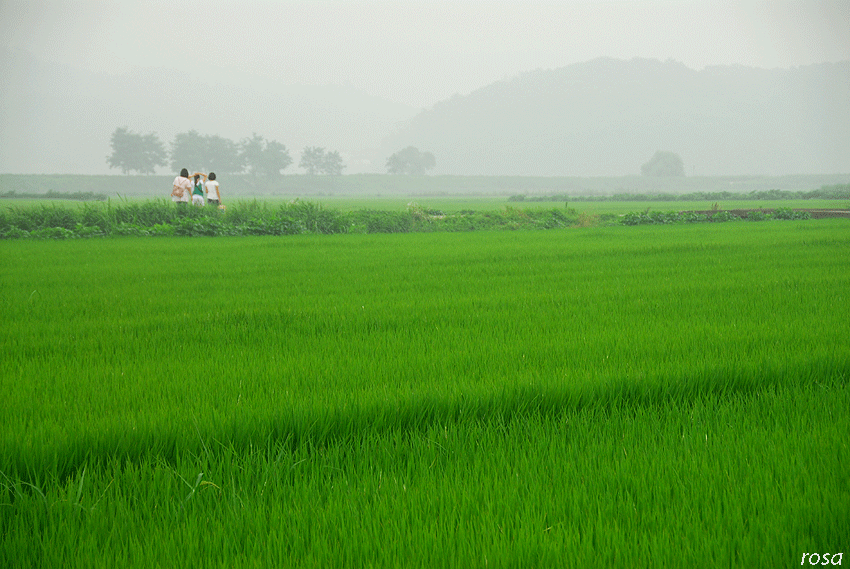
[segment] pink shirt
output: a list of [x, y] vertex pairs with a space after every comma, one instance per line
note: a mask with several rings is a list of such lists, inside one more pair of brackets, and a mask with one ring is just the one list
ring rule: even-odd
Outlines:
[[185, 177], [177, 176], [173, 183], [173, 189], [171, 194], [173, 201], [177, 202], [184, 201], [188, 202], [188, 200], [193, 188], [191, 180]]

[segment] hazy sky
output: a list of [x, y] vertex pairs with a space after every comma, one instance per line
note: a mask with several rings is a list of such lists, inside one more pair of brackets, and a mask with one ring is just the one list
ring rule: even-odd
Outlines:
[[40, 59], [59, 62], [94, 71], [131, 74], [134, 67], [166, 67], [185, 71], [193, 76], [237, 73], [280, 78], [290, 84], [345, 84], [389, 100], [425, 108], [456, 93], [465, 94], [486, 84], [537, 68], [555, 68], [598, 57], [675, 59], [696, 70], [712, 64], [735, 64], [771, 68], [850, 59], [850, 1], [634, 1], [358, 0], [295, 1], [291, 0], [156, 0], [0, 0], [0, 45], [27, 50]]

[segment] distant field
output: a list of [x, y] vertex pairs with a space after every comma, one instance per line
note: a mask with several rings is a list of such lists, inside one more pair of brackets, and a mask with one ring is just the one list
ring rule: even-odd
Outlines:
[[[547, 209], [566, 206], [591, 215], [608, 214], [621, 214], [649, 209], [655, 211], [710, 210], [716, 205], [721, 209], [782, 208], [850, 208], [850, 200], [829, 200], [821, 199], [799, 200], [733, 200], [679, 201], [532, 201], [515, 202], [506, 197], [464, 196], [448, 197], [349, 197], [313, 196], [302, 200], [342, 211], [354, 211], [363, 209], [386, 211], [404, 211], [413, 205], [449, 213], [464, 211], [497, 211], [505, 208], [524, 209]], [[78, 208], [83, 207], [108, 207], [113, 204], [148, 202], [150, 198], [136, 197], [123, 198], [115, 197], [103, 202], [85, 202], [73, 200], [50, 200], [23, 198], [0, 200], [0, 208], [30, 207], [51, 204], [60, 207]], [[227, 200], [227, 204], [236, 205], [257, 201], [273, 207], [279, 206], [301, 198], [268, 196], [256, 198], [237, 197]]]
[[[298, 175], [285, 175], [272, 181], [241, 175], [219, 177], [225, 199], [267, 197], [312, 199], [316, 197], [378, 197], [425, 198], [467, 196], [492, 197], [508, 197], [514, 195], [532, 196], [562, 194], [581, 196], [608, 195], [620, 193], [663, 193], [680, 194], [704, 191], [719, 192], [746, 192], [776, 189], [791, 191], [809, 191], [830, 185], [850, 183], [850, 175], [748, 176], [661, 178], [637, 176], [580, 178], [575, 177], [465, 176], [397, 176], [381, 174], [364, 174], [333, 177]], [[22, 193], [71, 192], [93, 192], [113, 198], [118, 196], [156, 198], [168, 198], [175, 173], [171, 175], [143, 176], [20, 175], [0, 174], [0, 194], [12, 191]]]
[[803, 552], [845, 550], [850, 529], [847, 477], [850, 394], [850, 328], [845, 309], [850, 283], [847, 220], [578, 228], [543, 231], [246, 237], [237, 239], [124, 238], [57, 241], [0, 240], [0, 390], [0, 567], [184, 566], [201, 555], [212, 566], [243, 567], [492, 566], [769, 567], [797, 564]]

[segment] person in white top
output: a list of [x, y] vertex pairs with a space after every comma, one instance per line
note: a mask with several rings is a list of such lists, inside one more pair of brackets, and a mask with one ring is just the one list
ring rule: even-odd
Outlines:
[[178, 176], [174, 179], [172, 192], [171, 194], [173, 203], [184, 203], [188, 204], [192, 190], [192, 182], [189, 178], [189, 174], [187, 169], [183, 168]]
[[221, 201], [218, 181], [216, 180], [216, 176], [214, 172], [210, 172], [205, 183], [205, 188], [207, 203], [208, 205], [217, 206], [221, 206]]

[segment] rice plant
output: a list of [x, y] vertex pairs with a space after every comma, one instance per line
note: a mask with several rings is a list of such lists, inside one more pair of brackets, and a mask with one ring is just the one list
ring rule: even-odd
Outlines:
[[303, 235], [233, 239], [134, 238], [63, 241], [0, 240], [1, 380], [5, 403], [0, 410], [0, 563], [4, 566], [189, 566], [452, 566], [623, 565], [640, 566], [777, 566], [810, 551], [840, 551], [850, 533], [850, 496], [846, 487], [849, 326], [842, 312], [850, 282], [845, 221], [586, 228], [541, 232], [416, 233], [389, 235]]

